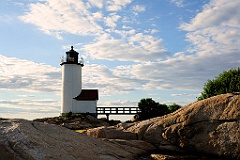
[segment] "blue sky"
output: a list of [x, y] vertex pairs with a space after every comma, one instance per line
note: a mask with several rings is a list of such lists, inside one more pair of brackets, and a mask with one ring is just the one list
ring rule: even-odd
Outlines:
[[239, 55], [240, 33], [240, 0], [203, 0], [199, 1], [185, 0], [97, 0], [70, 0], [66, 1], [58, 0], [2, 0], [0, 6], [0, 116], [31, 119], [39, 117], [58, 116], [60, 111], [61, 87], [61, 74], [60, 57], [73, 46], [85, 60], [85, 65], [83, 69], [83, 88], [95, 88], [99, 89], [100, 98], [98, 106], [136, 106], [140, 99], [150, 97], [160, 103], [170, 104], [175, 103], [183, 105], [194, 102], [202, 90], [204, 84], [208, 79], [212, 79], [220, 73], [231, 68], [238, 67], [240, 63]]

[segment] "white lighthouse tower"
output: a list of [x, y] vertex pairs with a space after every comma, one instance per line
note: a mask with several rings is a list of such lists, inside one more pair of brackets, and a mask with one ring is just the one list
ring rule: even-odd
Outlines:
[[61, 110], [61, 114], [72, 112], [73, 113], [89, 113], [96, 114], [96, 109], [98, 97], [98, 90], [83, 90], [82, 87], [82, 67], [84, 66], [83, 62], [83, 58], [79, 61], [78, 57], [79, 53], [74, 50], [73, 51], [73, 46], [71, 46], [71, 50], [67, 52], [66, 53], [66, 58], [65, 60], [61, 60], [62, 72], [62, 99]]

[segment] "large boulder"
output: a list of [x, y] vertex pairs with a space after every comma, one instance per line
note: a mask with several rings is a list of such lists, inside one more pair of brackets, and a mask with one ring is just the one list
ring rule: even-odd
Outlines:
[[[240, 93], [230, 93], [226, 94], [220, 95], [203, 100], [187, 105], [176, 111], [168, 115], [130, 124], [123, 123], [115, 126], [115, 130], [136, 133], [139, 139], [146, 141], [156, 146], [160, 149], [181, 152], [189, 152], [210, 154], [214, 155], [240, 159]], [[93, 133], [87, 135], [94, 135]]]
[[0, 160], [7, 160], [9, 159], [16, 160], [83, 160], [109, 159], [110, 160], [135, 159], [137, 155], [145, 153], [156, 149], [154, 146], [144, 141], [138, 140], [132, 140], [128, 141], [124, 140], [118, 140], [98, 139], [90, 137], [84, 134], [77, 133], [73, 131], [60, 126], [50, 124], [46, 124], [39, 122], [35, 122], [24, 120], [19, 120], [14, 119], [10, 120], [0, 120]]

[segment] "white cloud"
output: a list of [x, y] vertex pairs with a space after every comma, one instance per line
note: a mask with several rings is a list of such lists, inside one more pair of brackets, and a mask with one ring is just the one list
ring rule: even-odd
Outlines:
[[131, 101], [127, 100], [123, 101], [124, 100], [114, 100], [116, 101], [111, 101], [100, 103], [99, 106], [113, 106], [122, 107], [120, 106], [124, 107], [129, 106], [129, 107], [133, 106], [133, 107], [137, 106], [138, 102]]
[[24, 94], [22, 95], [17, 95], [20, 97], [35, 97], [35, 95]]
[[172, 3], [176, 5], [178, 7], [184, 7], [184, 4], [185, 0], [170, 0], [170, 3]]
[[124, 25], [121, 27], [124, 29], [132, 29], [132, 27]]
[[[96, 89], [99, 85], [107, 92], [106, 95], [110, 93], [115, 93], [120, 88], [122, 92], [117, 92], [119, 93], [123, 93], [129, 89], [129, 91], [132, 91], [140, 89], [149, 90], [191, 90], [201, 92], [203, 85], [208, 79], [212, 79], [223, 71], [238, 66], [239, 62], [237, 58], [240, 52], [236, 52], [212, 54], [213, 53], [208, 54], [208, 50], [204, 51], [201, 51], [201, 53], [191, 55], [187, 55], [183, 52], [176, 53], [173, 57], [169, 57], [163, 60], [158, 60], [150, 62], [144, 61], [137, 61], [141, 63], [133, 65], [126, 65], [118, 66], [113, 69], [108, 68], [105, 66], [101, 69], [97, 68], [100, 66], [90, 67], [92, 71], [88, 70], [87, 73], [93, 73], [98, 76], [94, 79], [90, 78], [85, 81], [92, 82], [87, 85], [96, 84]], [[120, 61], [121, 59], [128, 60], [134, 60], [133, 56], [130, 56], [129, 53], [130, 49], [125, 46], [123, 42], [120, 42], [120, 40], [111, 39], [110, 35], [105, 35], [94, 45], [86, 46], [92, 49], [96, 47], [97, 49], [91, 54], [101, 60], [100, 55], [105, 57], [101, 59], [116, 59], [117, 56]], [[143, 35], [139, 34], [131, 38], [132, 42], [144, 39]], [[117, 46], [121, 46], [122, 43], [124, 47], [121, 50], [124, 52], [119, 52]], [[110, 48], [114, 48], [114, 52], [109, 53]], [[142, 52], [138, 52], [139, 57], [143, 56]], [[103, 43], [105, 40], [109, 42], [105, 44]], [[108, 55], [115, 56], [114, 58]], [[107, 49], [108, 45], [111, 47]], [[126, 51], [128, 54], [123, 53]], [[124, 50], [125, 47], [127, 50]]]
[[[150, 35], [146, 35], [142, 33], [137, 33], [137, 34], [130, 37], [129, 38], [129, 42], [130, 44], [139, 46], [144, 49], [150, 52], [151, 53], [162, 52], [166, 52], [161, 44], [162, 43], [162, 39], [158, 39]], [[160, 48], [161, 47], [163, 48]]]
[[108, 34], [105, 34], [97, 38], [93, 43], [85, 45], [82, 49], [89, 54], [91, 58], [110, 60], [131, 61], [137, 61], [135, 62], [154, 60], [161, 59], [166, 56], [167, 52], [165, 48], [162, 45], [162, 39], [159, 39], [154, 37], [150, 35], [145, 35], [141, 33], [136, 34], [134, 35], [132, 31], [127, 33], [130, 34], [126, 36], [127, 32], [121, 32], [119, 33], [127, 39], [116, 39], [112, 37]]
[[0, 100], [0, 111], [4, 113], [17, 113], [15, 112], [22, 113], [59, 113], [60, 107], [60, 105], [58, 101], [57, 100], [49, 99], [40, 99], [42, 100], [34, 99], [16, 99], [12, 100]]
[[[35, 25], [46, 34], [53, 35], [58, 39], [61, 40], [63, 39], [62, 34], [64, 33], [68, 33], [87, 36], [92, 35], [98, 35], [104, 33], [103, 28], [101, 24], [103, 20], [107, 27], [108, 26], [113, 28], [116, 27], [116, 22], [122, 17], [118, 15], [117, 16], [116, 11], [123, 9], [127, 5], [131, 3], [132, 0], [110, 0], [102, 1], [104, 0], [97, 1], [91, 0], [85, 1], [81, 0], [75, 1], [77, 0], [70, 0], [66, 1], [58, 0], [43, 0], [36, 3], [29, 4], [29, 11], [26, 12], [25, 15], [18, 17], [26, 23], [30, 23]], [[97, 11], [91, 7], [96, 7], [102, 10]], [[137, 9], [141, 10], [142, 8], [140, 7]], [[106, 10], [111, 12], [105, 12]], [[107, 15], [103, 15], [104, 12]]]
[[231, 54], [235, 54], [235, 53], [240, 51], [239, 47], [240, 43], [240, 21], [239, 16], [240, 12], [239, 8], [240, 6], [240, 2], [237, 0], [228, 1], [226, 0], [213, 0], [208, 4], [203, 7], [203, 11], [199, 13], [192, 19], [190, 23], [184, 23], [179, 27], [183, 30], [188, 31], [186, 36], [188, 41], [192, 43], [193, 47], [189, 48], [188, 52], [198, 52], [198, 54], [219, 54], [219, 55], [223, 54], [231, 56]]
[[148, 62], [132, 66], [132, 71], [133, 75], [136, 79], [148, 81], [144, 86], [144, 89], [148, 90], [152, 89], [163, 90], [188, 90], [201, 91], [204, 83], [209, 79], [213, 79], [216, 76], [224, 71], [239, 65], [239, 60], [235, 58], [239, 56], [239, 52], [230, 52], [232, 53], [210, 54], [203, 54], [189, 55], [177, 54], [180, 56], [173, 57], [162, 61], [152, 62]]
[[154, 34], [159, 32], [159, 30], [153, 29], [151, 30], [151, 34]]
[[203, 10], [203, 11], [199, 13], [192, 19], [190, 23], [185, 23], [181, 25], [181, 29], [188, 31], [193, 31], [202, 29], [210, 27], [233, 27], [239, 28], [240, 20], [238, 15], [240, 14], [240, 9], [239, 11], [240, 4], [239, 0], [230, 0], [232, 1], [224, 0], [211, 0], [209, 4], [204, 5]]
[[[113, 68], [111, 69], [106, 66], [102, 65], [93, 64], [89, 65], [85, 65], [83, 71], [83, 88], [96, 88], [100, 90], [100, 95], [103, 96], [111, 95], [116, 94], [121, 94], [128, 93], [135, 90], [144, 83], [143, 81], [135, 78], [133, 76], [128, 70], [127, 68], [123, 67], [124, 68], [119, 67]], [[125, 75], [122, 73], [126, 71]]]
[[103, 8], [103, 0], [89, 0], [90, 4], [99, 8]]
[[99, 20], [101, 20], [103, 17], [102, 12], [96, 12], [92, 14], [94, 19]]
[[145, 10], [145, 6], [141, 5], [137, 5], [133, 7], [133, 11], [136, 12], [144, 12]]
[[186, 93], [182, 93], [180, 94], [172, 94], [170, 95], [174, 97], [185, 96], [199, 96], [201, 94], [192, 94]]
[[85, 35], [93, 35], [97, 34], [102, 31], [102, 27], [95, 22], [101, 17], [101, 13], [92, 13], [88, 10], [89, 6], [80, 0], [80, 1], [71, 0], [65, 1], [57, 0], [53, 1], [49, 0], [45, 0], [34, 4], [30, 4], [29, 8], [30, 10], [24, 15], [19, 18], [26, 23], [31, 23], [39, 27], [44, 33], [49, 34], [56, 35], [59, 39], [63, 38], [59, 35], [63, 32], [66, 32], [74, 34]]
[[[121, 38], [120, 39], [124, 41], [124, 40], [129, 41], [127, 40], [130, 36], [134, 36], [136, 34], [136, 30], [132, 29], [128, 30], [110, 30], [109, 33], [110, 34], [114, 33], [112, 34], [118, 34]], [[128, 43], [130, 42], [125, 42]]]
[[133, 1], [131, 0], [107, 0], [106, 3], [106, 10], [109, 11], [118, 11], [125, 7], [127, 5], [131, 3]]
[[3, 56], [0, 55], [0, 71], [3, 76], [0, 77], [0, 88], [3, 89], [15, 89], [29, 91], [40, 91], [51, 92], [55, 91], [60, 92], [61, 84], [61, 70], [58, 68], [53, 67], [45, 64], [41, 64], [35, 63], [31, 61], [23, 60], [15, 58], [11, 58]]
[[149, 30], [144, 30], [144, 33], [153, 34], [158, 33], [160, 31], [156, 29], [147, 29]]
[[14, 5], [22, 7], [24, 6], [24, 3], [18, 2], [12, 2]]
[[106, 26], [112, 27], [113, 28], [117, 26], [116, 22], [121, 18], [121, 16], [114, 14], [112, 14], [108, 16], [104, 18], [104, 19]]

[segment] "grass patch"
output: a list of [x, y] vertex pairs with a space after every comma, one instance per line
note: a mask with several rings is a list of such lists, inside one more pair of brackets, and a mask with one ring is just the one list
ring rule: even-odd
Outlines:
[[84, 130], [75, 130], [75, 132], [81, 133], [85, 133], [87, 131], [83, 129]]

